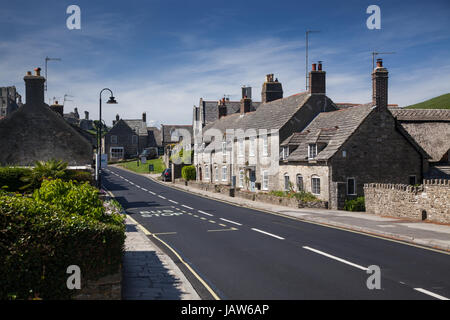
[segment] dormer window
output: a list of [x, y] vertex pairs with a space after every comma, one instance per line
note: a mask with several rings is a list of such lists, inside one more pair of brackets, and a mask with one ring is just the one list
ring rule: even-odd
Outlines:
[[308, 147], [308, 158], [310, 159], [314, 159], [317, 155], [317, 144], [309, 144]]
[[282, 147], [282, 151], [281, 156], [282, 154], [282, 160], [286, 160], [289, 155], [289, 147]]

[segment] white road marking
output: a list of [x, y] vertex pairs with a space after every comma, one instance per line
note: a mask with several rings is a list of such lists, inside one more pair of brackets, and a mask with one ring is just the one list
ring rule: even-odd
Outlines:
[[242, 226], [242, 224], [229, 220], [223, 218], [219, 218], [219, 219], [236, 225]]
[[198, 212], [204, 214], [208, 216], [213, 216], [213, 215], [203, 211], [199, 210], [198, 211]]
[[304, 249], [309, 250], [327, 257], [338, 261], [349, 265], [362, 270], [367, 272], [368, 268], [358, 265], [343, 259], [329, 254], [316, 249], [311, 248], [307, 246], [303, 246]]
[[185, 205], [181, 205], [181, 206], [186, 208], [189, 209], [193, 210], [193, 208]]
[[144, 188], [141, 188], [142, 190], [148, 192], [148, 190]]
[[440, 300], [450, 300], [450, 299], [440, 295], [434, 293], [429, 291], [422, 288], [414, 288], [414, 290], [421, 292], [427, 295], [431, 296]]
[[155, 195], [157, 194], [151, 191], [147, 191], [153, 195]]
[[158, 195], [159, 198], [166, 199], [164, 196]]
[[284, 238], [270, 233], [254, 228], [251, 229], [254, 231], [259, 232], [273, 237], [281, 240], [284, 240]]
[[171, 202], [175, 204], [177, 204], [179, 203], [173, 200], [169, 200], [167, 201]]

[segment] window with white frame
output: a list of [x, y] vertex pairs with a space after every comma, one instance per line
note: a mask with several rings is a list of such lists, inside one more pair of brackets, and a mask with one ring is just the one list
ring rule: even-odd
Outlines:
[[312, 176], [311, 181], [311, 192], [314, 194], [319, 195], [320, 193], [320, 178], [317, 176]]
[[314, 159], [317, 155], [317, 144], [309, 144], [308, 147], [308, 158], [310, 159]]
[[120, 159], [124, 158], [124, 151], [123, 147], [114, 147], [110, 148], [110, 158], [113, 159]]
[[269, 178], [268, 171], [263, 171], [262, 174], [262, 190], [268, 190], [269, 184]]
[[350, 195], [356, 195], [356, 185], [355, 178], [347, 178], [347, 194]]
[[282, 147], [282, 149], [281, 156], [282, 160], [286, 160], [289, 155], [289, 147]]
[[250, 137], [249, 142], [249, 156], [255, 156], [255, 137]]
[[227, 181], [228, 177], [227, 179], [227, 166], [223, 166], [222, 169], [222, 181]]
[[296, 179], [297, 191], [303, 191], [304, 189], [303, 182], [303, 178], [301, 174], [297, 174]]
[[111, 143], [113, 144], [117, 144], [118, 138], [117, 140], [117, 135], [111, 135]]
[[227, 150], [225, 149], [227, 149], [227, 145], [226, 141], [223, 141], [222, 144], [222, 154], [225, 158]]
[[267, 156], [268, 154], [268, 136], [266, 135], [265, 134], [262, 138], [263, 142], [262, 153], [263, 156]]
[[209, 178], [209, 165], [205, 165], [205, 179], [208, 180], [209, 180], [210, 176]]
[[239, 187], [242, 188], [243, 188], [244, 184], [244, 170], [240, 170], [239, 173]]
[[245, 156], [244, 155], [244, 141], [243, 139], [239, 139], [238, 142], [238, 155], [241, 157]]
[[215, 175], [214, 173], [215, 177], [215, 181], [218, 181], [219, 179], [219, 168], [217, 165], [215, 168]]

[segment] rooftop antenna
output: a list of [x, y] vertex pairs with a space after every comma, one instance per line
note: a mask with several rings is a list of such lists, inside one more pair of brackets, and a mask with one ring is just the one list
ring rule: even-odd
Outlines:
[[318, 33], [321, 31], [315, 30], [306, 30], [306, 44], [305, 48], [306, 52], [305, 57], [306, 55], [306, 60], [305, 77], [305, 81], [306, 91], [308, 91], [308, 47], [309, 43], [308, 42], [309, 34], [312, 33]]
[[373, 51], [372, 54], [372, 71], [375, 67], [375, 56], [383, 54], [383, 55], [386, 54], [394, 54], [397, 52], [379, 52]]
[[71, 95], [66, 94], [64, 95], [63, 106], [64, 106], [66, 101], [74, 101], [70, 99], [67, 99], [67, 97], [74, 97]]
[[46, 78], [44, 89], [46, 94], [47, 90], [48, 78], [47, 72], [48, 66], [47, 68], [48, 62], [49, 61], [61, 61], [61, 58], [51, 58], [47, 56], [45, 59], [45, 80]]

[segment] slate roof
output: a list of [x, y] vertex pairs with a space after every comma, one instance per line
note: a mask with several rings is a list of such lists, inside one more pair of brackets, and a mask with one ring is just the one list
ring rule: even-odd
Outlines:
[[145, 136], [148, 134], [147, 130], [147, 126], [145, 122], [140, 119], [123, 119], [124, 122], [133, 130], [141, 136]]
[[444, 155], [450, 150], [450, 109], [417, 109], [389, 108], [394, 117], [399, 121], [401, 126], [430, 157], [430, 161], [436, 162], [441, 160]]
[[389, 108], [394, 117], [395, 117], [400, 121], [450, 121], [450, 109], [415, 109], [393, 108]]
[[[218, 101], [203, 101], [203, 108], [204, 124], [208, 124], [214, 122], [218, 119]], [[225, 105], [227, 110], [227, 115], [235, 114], [240, 112], [240, 101], [225, 101]], [[252, 107], [251, 111], [255, 111], [261, 104], [261, 102], [256, 102], [252, 101]]]
[[281, 144], [282, 146], [291, 145], [299, 145], [287, 158], [288, 161], [303, 161], [308, 159], [308, 144], [320, 143], [327, 144], [323, 150], [319, 150], [315, 160], [327, 160], [335, 154], [341, 146], [360, 125], [363, 121], [374, 109], [372, 103], [346, 108], [335, 111], [320, 113], [301, 133], [295, 133], [288, 138]]
[[192, 125], [161, 125], [162, 135], [162, 142], [165, 143], [174, 143], [179, 141], [172, 141], [172, 131], [178, 129], [185, 129], [189, 131], [191, 135], [191, 139], [193, 142], [193, 129]]
[[261, 129], [279, 129], [285, 125], [294, 115], [300, 108], [307, 104], [308, 99], [312, 96], [305, 92], [266, 103], [261, 103], [255, 111], [243, 114], [237, 113], [225, 116], [210, 124], [205, 126], [204, 132], [210, 128], [220, 129], [223, 133], [228, 129], [243, 129], [241, 130], [254, 129], [256, 130]]

